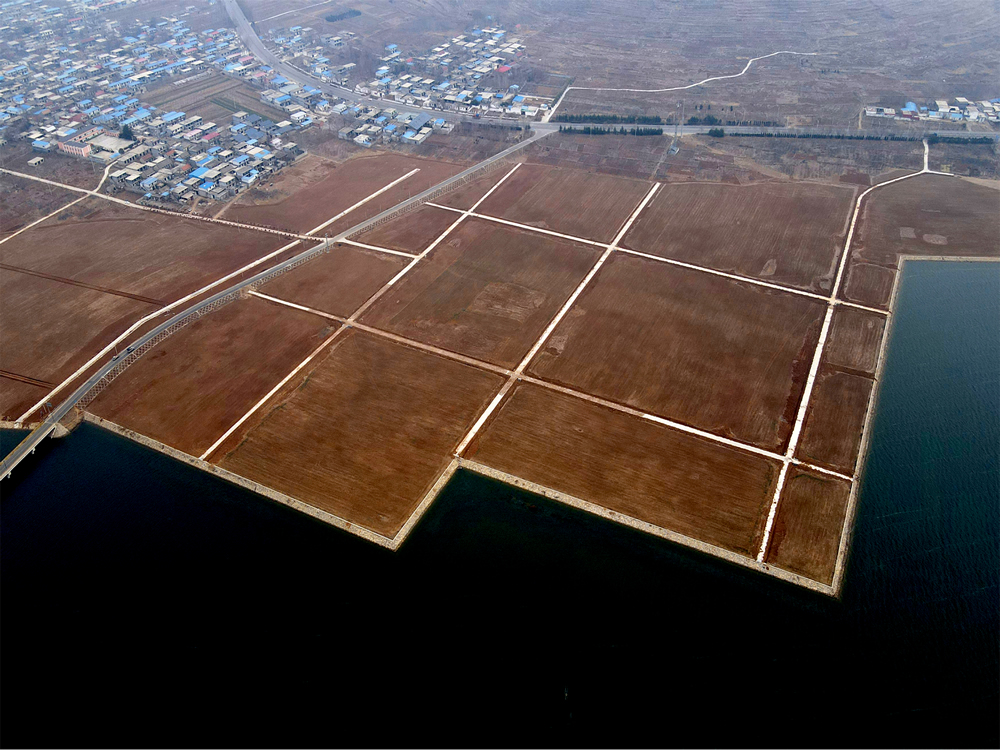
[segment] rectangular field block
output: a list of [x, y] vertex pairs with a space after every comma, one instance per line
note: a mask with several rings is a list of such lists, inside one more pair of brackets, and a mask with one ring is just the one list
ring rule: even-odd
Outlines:
[[416, 267], [381, 297], [360, 319], [363, 323], [426, 343], [506, 367], [515, 367], [521, 360], [600, 255], [600, 249], [473, 218], [464, 221]]
[[750, 558], [756, 555], [781, 463], [535, 385], [521, 382], [466, 452], [466, 458], [650, 524]]
[[596, 241], [610, 242], [649, 189], [649, 182], [545, 166], [524, 164], [478, 208], [477, 212]]
[[831, 292], [840, 250], [842, 246], [855, 193], [854, 189], [813, 183], [764, 183], [741, 186], [714, 184], [664, 184], [632, 226], [621, 244], [627, 248], [739, 275], [827, 294]]
[[238, 300], [174, 333], [132, 364], [108, 386], [88, 408], [97, 415], [197, 457], [324, 340], [338, 324], [308, 313], [254, 298]]
[[389, 538], [396, 534], [452, 459], [452, 451], [502, 384], [501, 376], [354, 330], [341, 335], [321, 361], [259, 412], [241, 440], [228, 440], [212, 458], [221, 467]]
[[826, 308], [821, 301], [615, 252], [594, 278], [528, 367], [530, 374], [726, 437], [750, 443], [769, 450], [779, 450], [788, 440]]

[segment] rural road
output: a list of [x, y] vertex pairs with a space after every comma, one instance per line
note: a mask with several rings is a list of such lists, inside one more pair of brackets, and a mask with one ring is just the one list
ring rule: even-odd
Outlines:
[[[117, 358], [107, 362], [58, 406], [9, 454], [0, 461], [0, 479], [7, 478], [18, 464], [34, 451], [38, 444], [54, 430], [59, 421], [67, 415], [80, 399], [119, 363]], [[497, 154], [447, 179], [367, 220], [352, 227], [330, 239], [331, 244], [344, 239], [350, 235], [364, 230], [390, 215], [415, 203], [419, 203], [434, 193], [455, 183], [491, 164], [507, 157], [531, 143], [558, 129], [555, 125], [548, 126], [539, 124], [527, 138]], [[213, 295], [178, 313], [131, 343], [131, 349], [137, 349], [164, 331], [225, 297], [257, 283], [269, 276], [314, 255], [324, 252], [325, 244], [320, 244]]]
[[[351, 102], [364, 104], [379, 108], [390, 107], [398, 111], [413, 114], [436, 112], [441, 116], [447, 115], [449, 120], [475, 121], [474, 116], [434, 109], [409, 106], [399, 102], [360, 96], [350, 89], [322, 81], [308, 72], [281, 60], [265, 46], [253, 26], [235, 0], [223, 0], [224, 6], [235, 26], [238, 34], [246, 47], [262, 62], [276, 70], [285, 77], [301, 81], [307, 78], [309, 83], [327, 94], [339, 97]], [[513, 125], [519, 123], [518, 119], [508, 119], [503, 122]]]

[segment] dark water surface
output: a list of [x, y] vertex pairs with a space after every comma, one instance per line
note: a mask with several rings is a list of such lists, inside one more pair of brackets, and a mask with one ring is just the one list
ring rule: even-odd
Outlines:
[[[825, 746], [997, 746], [1000, 736], [1000, 263], [910, 263], [906, 268], [860, 505], [855, 542], [842, 601], [829, 600], [461, 471], [398, 553], [386, 551], [87, 424], [63, 440], [50, 440], [1, 490], [3, 745], [231, 746], [486, 744]], [[1, 433], [0, 450], [9, 450], [17, 436]]]

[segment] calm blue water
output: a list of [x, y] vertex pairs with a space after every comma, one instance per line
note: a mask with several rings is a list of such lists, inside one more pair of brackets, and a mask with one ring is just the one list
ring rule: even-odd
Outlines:
[[[921, 263], [907, 265], [861, 497], [855, 544], [842, 602], [819, 597], [470, 474], [458, 474], [404, 547], [394, 555], [89, 425], [47, 445], [12, 480], [1, 483], [3, 745], [285, 746], [363, 744], [535, 745], [960, 746], [1000, 744], [1000, 264]], [[0, 449], [7, 451], [17, 436], [1, 433]]]

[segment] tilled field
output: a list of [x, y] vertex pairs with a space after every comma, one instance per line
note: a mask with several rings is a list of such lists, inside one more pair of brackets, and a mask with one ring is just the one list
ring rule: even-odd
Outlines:
[[388, 208], [460, 171], [461, 166], [396, 154], [379, 154], [359, 157], [334, 165], [314, 157], [282, 170], [273, 180], [245, 193], [223, 215], [227, 220], [261, 225], [302, 233], [310, 231], [414, 169], [421, 170], [393, 188], [380, 195], [319, 232], [332, 236]]
[[500, 385], [500, 376], [358, 332], [349, 332], [336, 342], [332, 352], [278, 402], [272, 402], [238, 444], [222, 446], [217, 461], [220, 466], [391, 538], [409, 517], [451, 459], [451, 452]]
[[622, 245], [639, 251], [709, 267], [723, 271], [819, 292], [830, 293], [853, 202], [853, 188], [806, 183], [769, 182], [744, 186], [700, 184], [663, 185], [623, 239]]
[[354, 237], [356, 241], [367, 244], [417, 254], [422, 252], [456, 220], [457, 215], [431, 206], [425, 206]]
[[610, 242], [651, 186], [646, 182], [530, 164], [521, 167], [479, 207], [478, 212], [587, 239]]
[[532, 384], [519, 384], [465, 455], [472, 460], [637, 519], [751, 557], [756, 554], [779, 471], [779, 463], [665, 427]]
[[853, 476], [861, 442], [870, 394], [874, 384], [872, 379], [864, 376], [825, 368], [818, 373], [797, 452], [797, 457], [812, 464], [840, 472], [848, 476]]
[[[65, 379], [136, 320], [157, 309], [155, 305], [15, 271], [0, 269], [0, 362], [4, 370], [16, 375], [56, 384]], [[11, 418], [18, 417], [45, 393], [34, 392], [6, 378], [0, 378], [0, 413]]]
[[535, 375], [726, 437], [736, 438], [770, 450], [779, 450], [787, 441], [819, 333], [826, 306], [811, 299], [627, 255], [614, 254], [587, 287], [528, 368]]
[[842, 298], [872, 306], [888, 307], [899, 255], [1000, 257], [1000, 191], [965, 179], [934, 175], [921, 175], [875, 192], [866, 201], [862, 209], [849, 262], [847, 281]]
[[[361, 319], [364, 323], [446, 349], [508, 367], [517, 365], [599, 256], [600, 249], [523, 231], [485, 220], [468, 219], [439, 245], [426, 259], [372, 306]], [[443, 214], [455, 215], [437, 208]]]
[[114, 380], [88, 408], [96, 414], [196, 457], [201, 454], [329, 335], [337, 324], [304, 312], [254, 298], [238, 300], [178, 331], [144, 355]]
[[134, 209], [96, 198], [88, 199], [0, 245], [0, 263], [88, 284], [117, 292], [170, 302], [287, 244], [288, 238], [253, 230], [244, 230]]
[[851, 486], [849, 482], [792, 466], [789, 470], [774, 523], [765, 562], [829, 585], [833, 580], [837, 557]]
[[879, 351], [885, 328], [886, 320], [884, 316], [861, 310], [838, 306], [835, 310], [824, 353], [825, 361], [830, 365], [848, 370], [853, 370], [868, 374], [874, 374], [877, 364]]
[[334, 315], [348, 317], [363, 303], [409, 262], [406, 258], [340, 244], [331, 247], [329, 252], [273, 279], [260, 288], [261, 293]]

